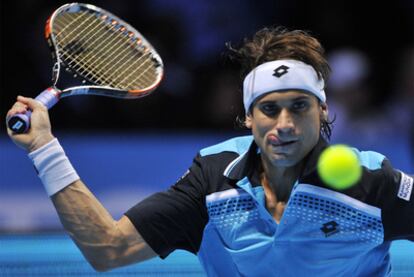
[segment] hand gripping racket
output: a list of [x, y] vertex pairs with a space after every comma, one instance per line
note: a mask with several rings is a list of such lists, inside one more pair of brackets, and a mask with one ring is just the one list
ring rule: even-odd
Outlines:
[[[74, 3], [64, 5], [57, 9], [46, 22], [45, 33], [54, 61], [52, 81], [53, 85], [42, 92], [35, 99], [42, 103], [49, 109], [58, 102], [60, 98], [69, 96], [87, 94], [129, 99], [142, 97], [151, 93], [159, 84], [163, 75], [163, 63], [159, 55], [152, 46], [140, 33], [127, 23], [114, 15], [100, 8], [87, 4]], [[8, 127], [16, 133], [26, 133], [30, 126], [31, 110], [24, 113], [13, 115], [7, 118]]]

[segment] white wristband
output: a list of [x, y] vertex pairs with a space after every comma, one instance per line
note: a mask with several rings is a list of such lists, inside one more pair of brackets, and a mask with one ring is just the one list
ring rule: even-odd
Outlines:
[[48, 195], [51, 196], [61, 190], [75, 181], [80, 179], [78, 175], [65, 154], [63, 149], [56, 138], [43, 146], [27, 155], [32, 161], [45, 188]]

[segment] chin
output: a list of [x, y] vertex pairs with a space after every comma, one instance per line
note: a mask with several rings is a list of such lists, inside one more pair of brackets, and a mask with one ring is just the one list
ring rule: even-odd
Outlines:
[[298, 163], [297, 159], [295, 159], [284, 154], [272, 154], [269, 160], [274, 166], [283, 167], [290, 167], [295, 165]]

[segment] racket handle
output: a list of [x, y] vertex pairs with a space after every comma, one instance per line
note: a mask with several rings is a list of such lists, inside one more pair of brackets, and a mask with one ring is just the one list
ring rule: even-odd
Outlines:
[[[25, 113], [21, 113], [15, 114], [7, 118], [7, 125], [13, 132], [21, 134], [21, 133], [25, 133], [29, 130], [30, 126], [30, 120], [32, 112], [31, 110], [27, 110]], [[59, 95], [60, 91], [55, 88], [50, 87], [38, 95], [35, 99], [44, 105], [49, 109], [57, 103], [59, 99]]]

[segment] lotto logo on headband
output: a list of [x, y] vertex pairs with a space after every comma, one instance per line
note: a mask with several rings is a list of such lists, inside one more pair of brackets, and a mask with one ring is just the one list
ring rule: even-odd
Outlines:
[[288, 72], [289, 67], [284, 65], [282, 65], [280, 66], [274, 70], [274, 72], [273, 76], [278, 77], [276, 78], [280, 78], [280, 77]]
[[324, 83], [323, 79], [319, 80], [316, 72], [313, 67], [297, 60], [277, 60], [262, 64], [253, 69], [246, 77], [243, 83], [243, 100], [246, 113], [248, 113], [250, 106], [256, 98], [267, 93], [288, 90], [297, 90], [306, 91], [314, 95], [324, 103], [326, 100], [326, 96], [324, 90]]

